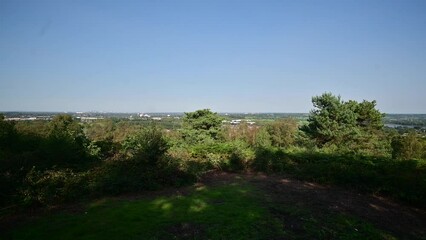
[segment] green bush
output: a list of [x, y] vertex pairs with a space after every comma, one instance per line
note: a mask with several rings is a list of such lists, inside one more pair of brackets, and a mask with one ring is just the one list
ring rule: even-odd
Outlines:
[[93, 191], [96, 195], [111, 194], [113, 195], [121, 193], [151, 189], [155, 189], [158, 188], [154, 178], [154, 171], [148, 171], [148, 167], [140, 162], [129, 160], [113, 160], [111, 161], [107, 161], [98, 168], [94, 169], [92, 177], [92, 187]]
[[419, 139], [417, 135], [414, 131], [410, 132], [404, 136], [398, 136], [393, 138], [391, 143], [392, 149], [392, 157], [395, 159], [400, 159], [404, 160], [415, 159], [413, 158], [419, 159], [423, 157], [425, 153], [425, 149], [426, 150]]
[[123, 144], [123, 148], [128, 152], [129, 156], [140, 161], [147, 161], [151, 165], [156, 165], [158, 160], [165, 154], [169, 146], [165, 137], [164, 137], [162, 129], [155, 125], [151, 125], [144, 128], [136, 134], [127, 138]]
[[89, 192], [88, 183], [88, 178], [89, 172], [75, 172], [70, 169], [56, 169], [43, 171], [39, 171], [34, 168], [29, 171], [24, 180], [24, 183], [20, 192], [20, 195], [25, 205], [50, 205], [52, 204], [75, 200]]
[[181, 169], [176, 162], [166, 157], [161, 158], [154, 167], [147, 162], [132, 159], [107, 161], [99, 167], [93, 170], [91, 185], [92, 192], [96, 195], [114, 195], [124, 193], [158, 189], [165, 186], [179, 186], [187, 182], [191, 182], [195, 180], [195, 176], [192, 174]]
[[184, 144], [171, 148], [168, 153], [169, 156], [178, 167], [180, 169], [195, 176], [200, 176], [204, 173], [209, 170], [216, 169], [223, 169], [225, 163], [228, 159], [230, 148], [229, 144], [216, 142], [209, 144], [204, 144], [190, 145]]
[[272, 172], [282, 172], [286, 170], [286, 166], [291, 163], [290, 162], [287, 157], [283, 150], [280, 148], [270, 146], [268, 147], [260, 147], [256, 148], [255, 153], [255, 158], [252, 163], [251, 167], [256, 170], [269, 173]]
[[248, 143], [241, 141], [235, 141], [231, 143], [232, 149], [229, 158], [228, 170], [235, 171], [248, 170], [248, 169], [252, 163], [252, 162], [255, 158], [255, 151], [248, 144]]
[[426, 160], [394, 160], [387, 158], [380, 157], [330, 153], [322, 149], [316, 152], [300, 151], [288, 152], [278, 148], [258, 148], [256, 151], [256, 157], [253, 163], [252, 167], [259, 171], [285, 173], [300, 179], [322, 183], [339, 185], [366, 192], [371, 193], [383, 194], [419, 206], [425, 206], [426, 192]]
[[97, 195], [108, 194], [118, 194], [128, 192], [135, 192], [143, 190], [152, 190], [168, 185], [178, 185], [192, 178], [192, 174], [186, 172], [176, 157], [166, 153], [170, 146], [162, 129], [155, 125], [150, 125], [140, 130], [139, 132], [126, 138], [123, 144], [124, 151], [122, 157], [106, 161], [100, 166], [93, 171], [93, 190]]
[[282, 147], [288, 147], [294, 144], [298, 130], [298, 124], [296, 120], [292, 118], [286, 118], [278, 121], [274, 121], [273, 123], [268, 124], [265, 126], [267, 131], [271, 137], [271, 142], [273, 146]]
[[198, 153], [200, 152], [195, 153], [191, 146], [185, 145], [172, 147], [168, 152], [167, 157], [170, 163], [177, 168], [195, 178], [201, 177], [202, 174], [209, 170], [214, 169], [221, 169], [222, 165], [222, 154], [212, 153]]

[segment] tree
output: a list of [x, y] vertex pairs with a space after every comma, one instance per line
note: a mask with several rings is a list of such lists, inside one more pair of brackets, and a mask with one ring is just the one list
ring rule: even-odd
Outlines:
[[376, 105], [376, 101], [374, 100], [370, 102], [365, 100], [363, 100], [363, 102], [357, 104], [355, 108], [355, 112], [357, 115], [357, 125], [365, 130], [371, 131], [374, 130], [380, 130], [384, 127], [383, 120], [383, 116], [385, 116], [381, 113], [376, 109], [375, 110]]
[[271, 137], [266, 128], [260, 128], [257, 133], [255, 137], [255, 144], [253, 144], [257, 147], [264, 148], [272, 146]]
[[85, 161], [88, 159], [87, 147], [89, 142], [83, 132], [82, 128], [79, 123], [74, 120], [71, 115], [56, 115], [49, 124], [49, 135], [43, 147], [46, 158], [50, 161], [49, 165], [55, 165], [71, 167], [79, 167], [84, 166]]
[[353, 111], [356, 106], [354, 100], [346, 103], [341, 100], [340, 96], [336, 97], [330, 93], [325, 93], [320, 96], [316, 96], [311, 99], [315, 109], [311, 111], [308, 120], [308, 124], [302, 127], [302, 129], [305, 133], [316, 141], [318, 146], [323, 146], [328, 143], [335, 144], [341, 143], [345, 139], [354, 134], [356, 130], [356, 113]]
[[295, 119], [291, 118], [286, 118], [274, 122], [267, 125], [266, 126], [267, 131], [271, 137], [271, 139], [272, 145], [280, 147], [288, 147], [293, 144], [295, 140], [295, 136], [297, 133], [298, 129], [298, 125]]
[[411, 131], [407, 134], [405, 134], [401, 136], [394, 137], [392, 141], [392, 157], [395, 159], [400, 159], [407, 160], [415, 158], [422, 158], [425, 150], [420, 140], [419, 140], [415, 131]]
[[218, 114], [210, 111], [210, 109], [201, 109], [203, 110], [198, 110], [194, 112], [185, 113], [183, 120], [183, 125], [182, 134], [184, 138], [187, 142], [194, 143], [206, 141], [211, 140], [216, 140], [220, 131], [222, 119]]
[[336, 97], [330, 93], [325, 93], [320, 96], [313, 97], [312, 101], [315, 108], [310, 113], [308, 120], [308, 124], [301, 128], [306, 134], [316, 141], [318, 146], [332, 145], [341, 146], [345, 146], [357, 151], [361, 149], [373, 150], [372, 148], [379, 146], [378, 142], [382, 133], [383, 124], [382, 120], [383, 116], [376, 108], [376, 101], [364, 101], [360, 103], [352, 100], [346, 102], [341, 100], [340, 96]]
[[66, 114], [56, 115], [52, 120], [50, 123], [50, 133], [49, 131], [50, 137], [61, 138], [69, 138], [77, 142], [82, 143], [86, 140], [83, 131], [82, 127], [80, 126], [78, 122], [74, 121], [73, 117], [70, 115]]

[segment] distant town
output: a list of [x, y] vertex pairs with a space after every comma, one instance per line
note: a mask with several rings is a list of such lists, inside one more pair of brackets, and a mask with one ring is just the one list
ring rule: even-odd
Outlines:
[[[175, 121], [180, 123], [180, 119], [184, 116], [184, 112], [145, 112], [124, 113], [114, 112], [80, 112], [19, 112], [1, 112], [0, 113], [4, 115], [6, 121], [50, 121], [55, 115], [62, 114], [68, 114], [72, 116], [76, 119], [82, 122], [91, 122], [104, 119], [116, 119], [134, 121], [155, 121], [160, 122], [162, 121], [171, 122]], [[277, 119], [290, 117], [304, 123], [308, 117], [309, 113], [218, 113], [225, 119], [221, 122], [225, 124], [236, 125], [243, 123], [250, 125], [263, 125], [263, 124]], [[385, 114], [384, 121], [385, 126], [389, 128], [402, 129], [414, 129], [420, 132], [426, 132], [426, 114]]]

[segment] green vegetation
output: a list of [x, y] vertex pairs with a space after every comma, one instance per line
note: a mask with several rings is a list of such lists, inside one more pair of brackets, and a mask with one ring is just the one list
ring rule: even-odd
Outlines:
[[[207, 109], [186, 113], [179, 124], [168, 122], [174, 126], [165, 130], [154, 122], [145, 120], [135, 121], [115, 119], [103, 119], [88, 123], [79, 121], [68, 115], [58, 115], [50, 121], [20, 122], [7, 121], [0, 115], [0, 205], [4, 215], [30, 208], [44, 207], [115, 195], [187, 185], [196, 181], [205, 173], [212, 170], [236, 172], [243, 171], [256, 171], [289, 175], [300, 179], [339, 186], [364, 192], [387, 196], [414, 206], [426, 208], [426, 141], [418, 131], [400, 132], [384, 128], [383, 115], [377, 110], [375, 101], [344, 101], [328, 92], [312, 99], [314, 107], [306, 121], [299, 121], [295, 118], [275, 119], [271, 117], [259, 124], [248, 122], [226, 123], [223, 117]], [[168, 199], [175, 205], [188, 206], [191, 198], [208, 199], [216, 190], [209, 190], [184, 199]], [[261, 228], [251, 233], [243, 228], [238, 235], [250, 238], [266, 234]], [[140, 201], [141, 211], [160, 214], [159, 210], [147, 209], [148, 202]], [[207, 210], [197, 217], [199, 224], [210, 224], [204, 220]], [[203, 231], [215, 239], [215, 230], [203, 227]], [[338, 225], [342, 216], [331, 216], [331, 221]], [[245, 199], [234, 199], [239, 205], [246, 206], [239, 202], [252, 201]], [[265, 213], [253, 210], [261, 220]], [[252, 223], [240, 221], [247, 228]], [[357, 225], [357, 220], [344, 220]], [[235, 230], [229, 230], [229, 237], [233, 236]], [[160, 218], [152, 221], [173, 221]], [[140, 233], [135, 228], [133, 237]], [[330, 231], [325, 236], [334, 236]], [[220, 189], [226, 193], [232, 190]], [[230, 229], [238, 228], [231, 224]], [[179, 219], [185, 222], [191, 219]]]
[[217, 114], [212, 112], [208, 109], [204, 109], [202, 110], [198, 110], [194, 112], [189, 113], [185, 113], [183, 120], [183, 128], [181, 132], [183, 138], [187, 143], [192, 144], [210, 142], [217, 139], [217, 137], [220, 131], [221, 123], [222, 119]]
[[366, 101], [359, 103], [353, 100], [345, 102], [330, 93], [326, 93], [320, 96], [313, 97], [312, 101], [315, 108], [311, 113], [308, 119], [308, 124], [301, 128], [319, 147], [334, 147], [348, 151], [356, 152], [361, 151], [365, 153], [369, 153], [373, 152], [377, 155], [376, 150], [381, 151], [386, 155], [386, 147], [381, 145], [386, 143], [381, 131], [383, 128], [382, 115], [379, 111], [375, 109], [375, 101], [370, 102]]
[[[180, 234], [194, 235], [194, 238], [205, 236], [212, 239], [223, 239], [223, 237], [230, 239], [268, 239], [267, 236], [279, 234], [279, 225], [273, 222], [269, 224], [266, 212], [252, 195], [252, 190], [247, 186], [233, 186], [219, 187], [210, 189], [201, 187], [190, 196], [160, 197], [154, 199], [130, 201], [100, 201], [93, 203], [82, 213], [74, 215], [60, 215], [47, 218], [30, 227], [19, 228], [12, 234], [15, 239], [73, 239], [77, 238], [104, 239], [173, 239]], [[255, 225], [259, 222], [263, 222], [263, 227]], [[52, 224], [59, 227], [50, 228]]]
[[253, 168], [262, 171], [272, 173], [272, 172], [288, 174], [300, 179], [326, 184], [340, 185], [352, 189], [356, 189], [363, 192], [379, 194], [393, 197], [411, 204], [424, 207], [426, 196], [426, 160], [392, 160], [385, 158], [363, 156], [348, 154], [333, 154], [322, 152], [284, 151], [278, 148], [271, 148], [267, 149], [259, 149], [253, 164]]
[[328, 238], [357, 239], [361, 238], [380, 239], [393, 239], [391, 235], [375, 228], [370, 224], [351, 216], [340, 214], [329, 214], [321, 216], [315, 216], [307, 209], [296, 207], [286, 207], [272, 203], [265, 203], [263, 199], [258, 196], [260, 192], [246, 183], [242, 182], [226, 186], [209, 187], [201, 186], [188, 195], [182, 195], [167, 197], [161, 197], [138, 200], [109, 200], [105, 199], [92, 202], [78, 213], [70, 214], [58, 214], [47, 217], [30, 224], [26, 224], [7, 234], [15, 239], [162, 239], [263, 239], [284, 238], [289, 239], [312, 238]]

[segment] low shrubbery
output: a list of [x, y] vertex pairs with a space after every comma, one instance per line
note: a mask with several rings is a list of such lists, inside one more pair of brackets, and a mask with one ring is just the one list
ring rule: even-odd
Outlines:
[[34, 167], [26, 176], [19, 197], [23, 200], [25, 204], [37, 204], [46, 205], [76, 200], [81, 197], [90, 196], [112, 195], [137, 191], [157, 189], [164, 186], [177, 186], [189, 181], [193, 181], [194, 177], [189, 173], [178, 166], [170, 157], [165, 155], [168, 149], [168, 145], [163, 135], [162, 130], [154, 125], [143, 129], [133, 136], [130, 136], [125, 140], [122, 153], [100, 163], [96, 166], [86, 171], [80, 171], [69, 169], [50, 169], [43, 171], [38, 170]]
[[415, 205], [425, 207], [426, 191], [426, 161], [421, 159], [415, 160], [394, 160], [389, 158], [365, 156], [349, 154], [331, 154], [320, 150], [311, 152], [305, 150], [289, 152], [274, 148], [267, 149], [263, 148], [257, 150], [255, 160], [252, 165], [254, 169], [261, 171], [290, 174], [297, 178], [321, 183], [339, 185], [370, 193], [386, 195]]
[[88, 180], [89, 175], [88, 172], [75, 172], [70, 169], [55, 169], [43, 171], [39, 171], [34, 168], [29, 171], [24, 180], [23, 186], [20, 191], [20, 197], [24, 205], [28, 205], [32, 206], [37, 205], [47, 205], [66, 202], [69, 201], [74, 201], [88, 193], [89, 189]]

